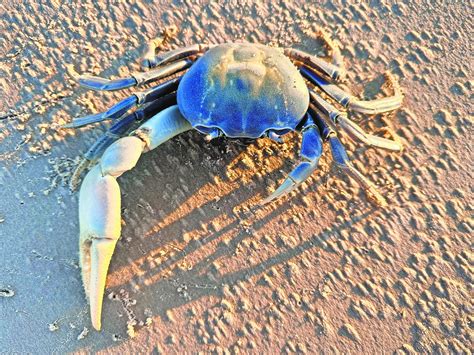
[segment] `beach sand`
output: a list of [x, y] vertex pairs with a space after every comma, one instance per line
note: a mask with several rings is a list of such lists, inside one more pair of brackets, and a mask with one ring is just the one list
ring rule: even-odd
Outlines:
[[[204, 4], [113, 1], [72, 5], [69, 1], [20, 2], [4, 0], [0, 6], [0, 303], [0, 352], [42, 353], [87, 352], [117, 353], [247, 352], [256, 353], [295, 352], [394, 353], [468, 353], [472, 352], [473, 222], [472, 81], [473, 75], [471, 7], [459, 1], [430, 6], [419, 0], [398, 4], [373, 0], [369, 5], [340, 1], [323, 3], [283, 2]], [[402, 108], [393, 113], [373, 116], [355, 114], [351, 117], [369, 132], [383, 136], [390, 128], [405, 145], [400, 154], [367, 147], [339, 134], [356, 166], [375, 184], [390, 203], [386, 209], [372, 205], [358, 184], [333, 165], [328, 145], [318, 170], [296, 192], [260, 209], [257, 202], [273, 191], [295, 164], [300, 143], [298, 134], [288, 134], [283, 145], [262, 139], [250, 143], [223, 139], [207, 144], [199, 132], [187, 132], [142, 157], [136, 168], [119, 179], [123, 198], [123, 232], [110, 266], [101, 333], [92, 329], [78, 264], [78, 192], [70, 193], [67, 182], [80, 157], [107, 127], [105, 123], [76, 130], [59, 128], [76, 117], [102, 112], [134, 90], [109, 93], [95, 92], [79, 87], [74, 77], [83, 73], [115, 78], [140, 70], [140, 59], [149, 41], [168, 34], [162, 50], [198, 43], [245, 41], [298, 48], [320, 56], [326, 54], [316, 34], [321, 28], [340, 45], [348, 75], [345, 88], [368, 100], [388, 94], [382, 74], [389, 70], [398, 80], [405, 94]]]

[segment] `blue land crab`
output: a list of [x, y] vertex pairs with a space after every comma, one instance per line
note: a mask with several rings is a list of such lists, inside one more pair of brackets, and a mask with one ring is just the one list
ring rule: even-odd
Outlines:
[[[207, 141], [220, 136], [236, 138], [254, 138], [267, 137], [280, 143], [282, 135], [292, 131], [301, 131], [302, 139], [299, 164], [291, 171], [286, 179], [263, 203], [267, 203], [291, 191], [309, 177], [316, 168], [323, 151], [323, 142], [329, 142], [334, 162], [359, 182], [373, 199], [382, 205], [386, 203], [373, 184], [352, 165], [336, 133], [336, 127], [340, 127], [352, 137], [372, 146], [398, 151], [402, 148], [398, 142], [366, 133], [332, 103], [363, 113], [374, 114], [394, 110], [400, 106], [403, 98], [399, 87], [395, 84], [393, 96], [369, 101], [362, 101], [344, 91], [334, 84], [344, 73], [342, 61], [335, 56], [332, 63], [299, 50], [288, 48], [284, 49], [249, 43], [227, 43], [218, 45], [198, 44], [145, 58], [144, 63], [150, 70], [124, 78], [112, 80], [89, 76], [79, 76], [79, 84], [94, 90], [116, 90], [153, 82], [174, 76], [158, 85], [136, 93], [118, 103], [105, 112], [75, 119], [65, 127], [72, 128], [109, 119], [115, 120], [110, 128], [90, 149], [73, 175], [71, 185], [76, 186], [82, 171], [92, 166], [82, 183], [79, 201], [80, 231], [80, 262], [85, 290], [89, 299], [92, 325], [99, 331], [101, 327], [101, 311], [108, 267], [121, 232], [121, 212], [120, 190], [116, 178], [134, 167], [142, 153], [153, 149], [162, 143], [183, 132], [194, 129], [204, 134]], [[144, 122], [136, 129], [126, 135], [132, 125], [138, 121]], [[334, 53], [340, 53], [329, 40], [328, 45]], [[129, 110], [137, 106], [137, 110], [127, 115]]]

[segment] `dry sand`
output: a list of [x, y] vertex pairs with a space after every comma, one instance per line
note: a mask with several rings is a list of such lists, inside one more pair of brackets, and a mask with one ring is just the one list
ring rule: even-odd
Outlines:
[[[68, 352], [181, 352], [185, 351], [374, 353], [387, 352], [471, 353], [473, 320], [472, 193], [472, 90], [473, 82], [472, 9], [465, 0], [430, 6], [420, 0], [397, 4], [373, 0], [369, 6], [337, 0], [334, 4], [280, 3], [203, 5], [116, 1], [96, 3], [48, 0], [39, 3], [2, 0], [0, 11], [0, 352], [64, 353]], [[354, 144], [342, 136], [356, 164], [391, 202], [385, 210], [371, 205], [360, 188], [332, 165], [328, 148], [318, 171], [294, 194], [262, 209], [255, 208], [257, 201], [271, 192], [293, 166], [299, 145], [298, 135], [290, 135], [283, 146], [263, 140], [247, 144], [222, 139], [207, 145], [198, 132], [188, 132], [143, 157], [135, 170], [122, 177], [124, 231], [111, 266], [104, 309], [103, 332], [92, 331], [78, 267], [78, 195], [69, 193], [66, 182], [79, 157], [107, 126], [62, 131], [57, 126], [81, 115], [102, 111], [131, 92], [99, 93], [80, 88], [72, 77], [85, 72], [110, 77], [136, 71], [146, 43], [168, 29], [177, 31], [167, 49], [200, 42], [216, 43], [240, 40], [300, 48], [319, 55], [324, 52], [313, 34], [321, 27], [339, 42], [349, 74], [347, 86], [355, 93], [370, 99], [381, 94], [382, 73], [387, 69], [396, 75], [406, 95], [402, 110], [382, 116], [353, 116], [366, 130], [380, 134], [392, 127], [407, 148], [401, 153], [391, 153]]]

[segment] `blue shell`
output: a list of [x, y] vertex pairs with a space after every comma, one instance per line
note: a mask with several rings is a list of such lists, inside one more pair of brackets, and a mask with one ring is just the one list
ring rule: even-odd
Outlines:
[[194, 128], [204, 133], [209, 133], [218, 127], [227, 137], [238, 137], [257, 138], [270, 129], [282, 134], [295, 129], [307, 111], [309, 104], [309, 96], [306, 83], [294, 65], [280, 50], [262, 45], [246, 43], [229, 43], [213, 47], [193, 64], [189, 70], [183, 77], [178, 87], [177, 96], [178, 105], [181, 112]]

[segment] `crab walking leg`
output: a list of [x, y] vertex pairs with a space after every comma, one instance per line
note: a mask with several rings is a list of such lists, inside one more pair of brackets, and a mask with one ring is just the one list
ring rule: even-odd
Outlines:
[[318, 126], [315, 123], [310, 115], [308, 113], [308, 119], [302, 129], [302, 140], [300, 153], [301, 161], [289, 174], [286, 180], [269, 196], [261, 202], [262, 205], [270, 202], [275, 199], [280, 197], [292, 191], [309, 177], [317, 167], [318, 163], [323, 151], [322, 142]]
[[295, 49], [291, 48], [285, 48], [283, 53], [290, 58], [294, 60], [302, 63], [317, 71], [322, 73], [331, 79], [336, 81], [343, 76], [345, 72], [343, 68], [330, 63], [323, 59], [300, 50]]
[[338, 81], [344, 77], [346, 73], [344, 66], [342, 57], [339, 49], [325, 32], [321, 31], [318, 31], [317, 35], [322, 39], [332, 55], [332, 63], [329, 63], [323, 59], [303, 51], [291, 48], [285, 48], [284, 51], [285, 55], [296, 61], [300, 62], [324, 74], [333, 80]]
[[144, 91], [135, 92], [134, 94], [122, 100], [104, 112], [73, 119], [73, 121], [63, 126], [63, 128], [78, 128], [90, 124], [104, 121], [110, 119], [116, 119], [121, 117], [128, 111], [133, 108], [153, 101], [158, 98], [177, 90], [181, 77], [177, 77]]
[[159, 80], [186, 69], [192, 65], [193, 61], [189, 59], [183, 59], [155, 69], [145, 72], [134, 73], [129, 77], [109, 80], [104, 78], [94, 76], [84, 75], [79, 77], [78, 80], [81, 85], [90, 89], [95, 90], [113, 91], [128, 88], [133, 86], [137, 86]]
[[183, 118], [179, 111], [178, 107], [174, 105], [160, 112], [142, 125], [130, 136], [121, 138], [108, 147], [98, 164], [87, 174], [81, 187], [79, 202], [80, 234], [80, 262], [85, 292], [89, 300], [92, 325], [99, 331], [101, 327], [101, 319], [102, 305], [108, 267], [121, 231], [120, 222], [121, 218], [120, 213], [121, 208], [120, 191], [116, 178], [135, 166], [142, 152], [151, 150], [180, 133], [192, 128], [188, 121]]
[[69, 187], [71, 191], [74, 191], [80, 183], [81, 174], [91, 166], [97, 162], [107, 148], [115, 141], [121, 137], [132, 127], [135, 122], [143, 121], [151, 117], [157, 113], [168, 107], [176, 104], [176, 93], [172, 93], [156, 100], [145, 107], [132, 113], [121, 119], [115, 122], [110, 127], [103, 135], [98, 138], [85, 154], [73, 173], [69, 183]]
[[356, 169], [352, 164], [342, 144], [337, 136], [337, 133], [329, 127], [320, 114], [317, 112], [310, 106], [309, 110], [315, 118], [315, 121], [322, 133], [323, 139], [325, 141], [329, 141], [333, 160], [339, 168], [343, 169], [348, 175], [356, 180], [365, 190], [369, 198], [376, 202], [379, 206], [387, 206], [386, 200], [377, 190], [374, 184]]
[[395, 81], [391, 74], [387, 73], [385, 75], [390, 85], [394, 90], [394, 94], [391, 96], [373, 100], [367, 101], [360, 100], [341, 89], [337, 85], [331, 84], [319, 76], [316, 72], [309, 68], [303, 66], [299, 68], [303, 76], [323, 90], [323, 91], [340, 104], [355, 111], [367, 114], [375, 114], [382, 113], [394, 110], [400, 107], [403, 99], [403, 95], [399, 86]]
[[209, 49], [211, 45], [203, 44], [196, 44], [186, 47], [180, 48], [156, 55], [155, 54], [156, 46], [153, 40], [149, 46], [147, 52], [144, 56], [142, 62], [142, 68], [149, 69], [175, 61], [181, 59], [186, 58], [197, 55], [203, 53]]
[[345, 73], [344, 65], [342, 56], [339, 48], [325, 31], [319, 30], [317, 34], [324, 42], [331, 54], [332, 58], [332, 64], [333, 64], [339, 68], [340, 68], [341, 72], [339, 76], [340, 79]]
[[358, 125], [347, 117], [348, 116], [338, 110], [311, 89], [310, 90], [310, 100], [323, 114], [331, 119], [334, 123], [339, 125], [352, 139], [356, 139], [366, 144], [367, 145], [394, 151], [402, 151], [403, 146], [398, 142], [367, 133]]

